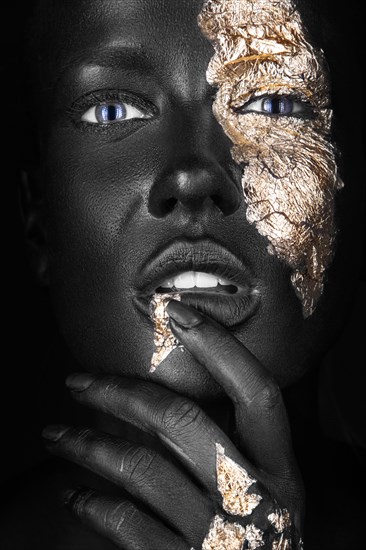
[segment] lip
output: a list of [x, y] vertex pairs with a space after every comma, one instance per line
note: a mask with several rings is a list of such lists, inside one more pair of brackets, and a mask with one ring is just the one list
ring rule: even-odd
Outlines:
[[141, 269], [135, 288], [134, 302], [139, 311], [150, 318], [150, 302], [153, 295], [163, 281], [185, 271], [203, 271], [231, 281], [240, 288], [236, 294], [223, 294], [212, 291], [188, 291], [180, 292], [182, 302], [192, 306], [227, 327], [231, 327], [246, 321], [254, 314], [260, 302], [260, 294], [257, 289], [256, 281], [248, 266], [243, 263], [236, 255], [220, 244], [208, 239], [195, 240], [181, 239], [167, 244], [164, 249], [156, 252], [147, 259]]

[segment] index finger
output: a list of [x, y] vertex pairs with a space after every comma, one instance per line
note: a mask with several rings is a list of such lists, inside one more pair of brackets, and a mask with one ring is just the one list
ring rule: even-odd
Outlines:
[[271, 474], [287, 476], [294, 473], [295, 464], [287, 415], [279, 387], [266, 369], [243, 344], [238, 341], [233, 335], [220, 325], [186, 304], [172, 300], [167, 306], [172, 331], [185, 348], [203, 365], [223, 388], [234, 404], [240, 445], [245, 449], [246, 456], [253, 461], [256, 466]]

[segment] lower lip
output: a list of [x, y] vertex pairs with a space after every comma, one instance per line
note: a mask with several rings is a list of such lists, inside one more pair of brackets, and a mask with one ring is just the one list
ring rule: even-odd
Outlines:
[[[179, 292], [182, 302], [195, 308], [202, 313], [208, 316], [226, 327], [232, 327], [245, 322], [254, 315], [259, 305], [260, 299], [259, 293], [253, 289], [248, 289], [239, 291], [234, 294], [224, 294], [212, 291], [192, 291], [186, 290]], [[150, 311], [149, 306], [152, 296], [136, 296], [135, 302], [139, 310], [145, 315], [150, 317]]]

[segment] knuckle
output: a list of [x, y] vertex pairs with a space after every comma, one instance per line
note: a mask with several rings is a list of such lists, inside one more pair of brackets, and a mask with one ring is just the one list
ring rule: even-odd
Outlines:
[[104, 462], [111, 451], [109, 443], [107, 439], [103, 435], [99, 435], [89, 428], [80, 429], [73, 440], [73, 447], [72, 451], [75, 456], [78, 463], [83, 464], [93, 465]]
[[282, 395], [279, 386], [271, 381], [268, 381], [258, 390], [254, 392], [254, 395], [252, 399], [252, 404], [259, 406], [262, 409], [271, 410], [277, 407], [282, 401]]
[[91, 489], [89, 490], [83, 490], [76, 494], [73, 498], [72, 509], [75, 515], [81, 518], [88, 518], [93, 516], [94, 508], [94, 503], [95, 491]]
[[234, 354], [233, 344], [231, 340], [228, 341], [227, 338], [220, 337], [215, 339], [215, 355], [218, 357], [219, 361], [227, 361], [231, 359]]
[[110, 504], [105, 511], [103, 518], [103, 526], [105, 530], [114, 532], [118, 534], [121, 530], [126, 528], [129, 525], [133, 524], [135, 528], [139, 527], [142, 520], [141, 516], [133, 504], [127, 501], [122, 501], [122, 502]]
[[172, 431], [180, 433], [190, 428], [197, 428], [204, 420], [204, 415], [202, 410], [194, 403], [184, 398], [177, 396], [179, 397], [170, 398], [163, 410], [162, 417], [162, 425], [164, 429], [170, 432]]
[[105, 385], [102, 390], [102, 402], [106, 409], [110, 409], [110, 403], [113, 403], [116, 399], [116, 395], [118, 398], [118, 390], [120, 389], [121, 385], [119, 381], [115, 378], [114, 377], [110, 377]]
[[78, 458], [78, 459], [83, 460], [87, 459], [89, 457], [91, 449], [91, 439], [92, 431], [88, 428], [85, 428], [78, 430], [73, 441], [73, 446], [74, 452]]
[[156, 451], [148, 448], [134, 446], [123, 452], [123, 455], [119, 463], [119, 472], [131, 482], [136, 483], [142, 483], [155, 467], [156, 470], [156, 462], [159, 460]]

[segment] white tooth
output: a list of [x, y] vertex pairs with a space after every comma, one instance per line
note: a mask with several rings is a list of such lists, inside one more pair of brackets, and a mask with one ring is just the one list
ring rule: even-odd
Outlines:
[[221, 278], [219, 278], [219, 281], [220, 285], [224, 285], [225, 286], [233, 284], [229, 281], [225, 279]]
[[207, 273], [201, 272], [196, 272], [196, 286], [200, 288], [203, 288], [216, 287], [218, 283], [218, 278], [215, 276]]
[[182, 289], [193, 288], [195, 285], [195, 273], [192, 271], [187, 271], [189, 272], [182, 273], [173, 279], [173, 283], [176, 288], [178, 289]]
[[171, 279], [167, 279], [169, 280], [166, 280], [162, 283], [161, 287], [164, 288], [172, 288], [173, 286], [173, 280]]

